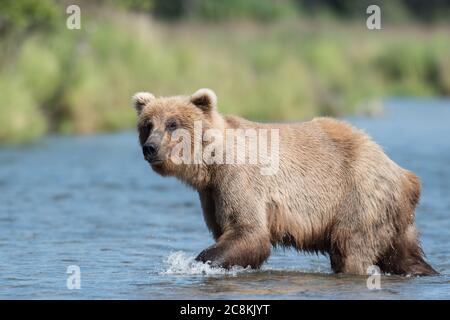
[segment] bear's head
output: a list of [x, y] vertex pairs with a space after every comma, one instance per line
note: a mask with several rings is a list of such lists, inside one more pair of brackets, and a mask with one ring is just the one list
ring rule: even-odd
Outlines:
[[205, 183], [207, 176], [207, 169], [204, 163], [192, 161], [187, 163], [180, 163], [173, 160], [174, 149], [180, 146], [180, 136], [176, 133], [182, 132], [191, 136], [184, 142], [189, 141], [190, 147], [183, 152], [189, 152], [190, 160], [194, 159], [195, 143], [196, 135], [201, 135], [210, 128], [223, 129], [223, 120], [217, 111], [217, 96], [211, 89], [200, 89], [190, 96], [156, 97], [152, 94], [147, 92], [136, 93], [133, 97], [133, 105], [138, 115], [138, 125], [139, 139], [145, 159], [158, 174], [175, 176], [193, 186]]

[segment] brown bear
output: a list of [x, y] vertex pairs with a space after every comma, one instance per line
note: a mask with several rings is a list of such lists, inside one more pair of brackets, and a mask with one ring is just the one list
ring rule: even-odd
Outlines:
[[[216, 242], [198, 255], [197, 260], [227, 268], [235, 266], [258, 268], [269, 257], [272, 246], [292, 247], [298, 250], [329, 254], [333, 271], [338, 273], [367, 274], [369, 266], [376, 265], [382, 272], [405, 275], [429, 275], [437, 273], [424, 259], [414, 223], [414, 212], [420, 196], [420, 182], [416, 175], [395, 164], [368, 135], [344, 122], [328, 118], [316, 118], [308, 122], [289, 124], [267, 124], [252, 122], [233, 116], [221, 116], [217, 110], [217, 97], [211, 89], [201, 89], [190, 96], [158, 97], [146, 92], [134, 94], [133, 102], [138, 114], [138, 126], [139, 138], [145, 158], [156, 172], [164, 176], [175, 176], [198, 191], [205, 221]], [[220, 133], [230, 130], [276, 130], [279, 139], [272, 135], [265, 145], [276, 146], [272, 151], [279, 155], [276, 169], [273, 174], [262, 174], [261, 163], [230, 163], [212, 162], [207, 159], [181, 163], [172, 159], [171, 155], [180, 141], [172, 136], [175, 131], [182, 129], [197, 138], [199, 126], [201, 135], [212, 129]], [[224, 147], [225, 142], [216, 142], [216, 147], [212, 153], [214, 157], [238, 150], [241, 146]], [[200, 147], [206, 147], [208, 140], [200, 137]], [[195, 149], [195, 138], [184, 144]], [[196, 152], [188, 149], [187, 153]]]

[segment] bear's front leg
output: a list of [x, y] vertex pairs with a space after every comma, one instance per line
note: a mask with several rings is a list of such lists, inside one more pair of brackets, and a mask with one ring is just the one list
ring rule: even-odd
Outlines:
[[262, 264], [270, 255], [271, 246], [269, 236], [258, 230], [246, 230], [248, 231], [238, 233], [234, 232], [225, 233], [218, 239], [217, 243], [204, 250], [197, 256], [196, 261], [210, 262], [212, 266], [217, 266], [229, 269], [233, 266], [239, 266], [244, 267], [259, 268]]

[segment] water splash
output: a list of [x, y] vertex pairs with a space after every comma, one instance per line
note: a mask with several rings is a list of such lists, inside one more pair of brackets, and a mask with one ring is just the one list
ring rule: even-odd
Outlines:
[[187, 256], [185, 252], [179, 251], [170, 253], [166, 260], [164, 261], [168, 268], [161, 274], [170, 275], [230, 275], [234, 276], [240, 273], [244, 272], [248, 272], [252, 269], [248, 268], [244, 268], [236, 266], [230, 269], [226, 269], [218, 267], [213, 267], [209, 264], [194, 260], [196, 258], [192, 256]]

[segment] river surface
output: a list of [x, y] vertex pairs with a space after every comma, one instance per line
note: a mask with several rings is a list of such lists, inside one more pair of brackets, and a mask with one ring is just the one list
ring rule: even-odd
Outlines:
[[[332, 274], [327, 257], [297, 253], [293, 250], [274, 250], [268, 262], [258, 271], [237, 269], [229, 271], [214, 269], [192, 260], [195, 255], [213, 242], [203, 221], [197, 194], [173, 178], [163, 178], [155, 174], [144, 161], [134, 132], [83, 137], [49, 137], [32, 146], [0, 149], [0, 298], [7, 299], [282, 299], [450, 299], [450, 101], [390, 99], [386, 104], [385, 112], [377, 118], [348, 118], [350, 122], [366, 130], [396, 162], [418, 174], [423, 182], [423, 194], [417, 212], [417, 224], [428, 260], [441, 274], [437, 276], [420, 278], [381, 275], [381, 290], [368, 290], [367, 277]], [[69, 290], [79, 284], [81, 288]]]

